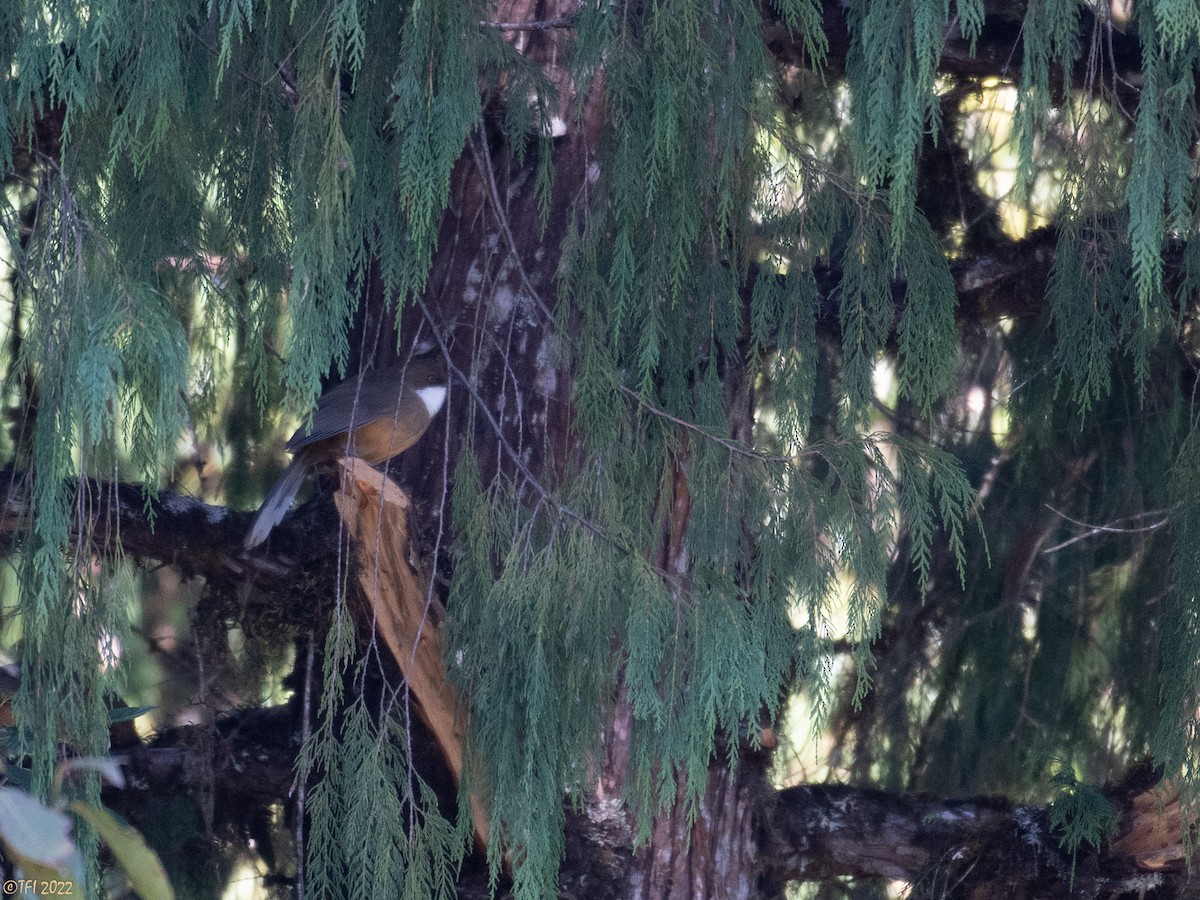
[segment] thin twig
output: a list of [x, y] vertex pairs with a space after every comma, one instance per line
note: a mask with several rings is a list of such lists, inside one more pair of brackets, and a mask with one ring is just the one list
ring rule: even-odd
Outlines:
[[574, 17], [561, 16], [549, 19], [524, 22], [498, 22], [483, 20], [479, 23], [481, 27], [487, 27], [503, 31], [544, 31], [554, 29], [571, 29], [575, 27]]
[[641, 394], [626, 386], [620, 385], [620, 391], [635, 399], [648, 411], [657, 416], [703, 436], [734, 453], [763, 462], [795, 462], [791, 456], [767, 454], [755, 450], [737, 441], [722, 437], [701, 426], [675, 416], [649, 402]]
[[[1103, 534], [1140, 534], [1156, 530], [1169, 523], [1169, 515], [1160, 510], [1146, 511], [1115, 520], [1110, 524], [1091, 524], [1074, 519], [1048, 503], [1044, 503], [1045, 508], [1066, 521], [1086, 530], [1058, 544], [1043, 550], [1042, 554], [1047, 555], [1067, 547], [1075, 543]], [[1121, 526], [1114, 523], [1143, 520], [1152, 516], [1159, 516], [1158, 520], [1148, 524], [1129, 527]]]

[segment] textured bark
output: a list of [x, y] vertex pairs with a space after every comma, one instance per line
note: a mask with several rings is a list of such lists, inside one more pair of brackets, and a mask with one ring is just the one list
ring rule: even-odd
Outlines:
[[[903, 880], [913, 883], [913, 897], [966, 898], [1046, 898], [1173, 897], [1186, 895], [1191, 881], [1183, 856], [1181, 821], [1195, 822], [1172, 785], [1157, 783], [1150, 769], [1138, 769], [1107, 793], [1123, 812], [1119, 834], [1098, 850], [1084, 844], [1073, 864], [1049, 826], [1049, 810], [996, 799], [948, 800], [841, 785], [813, 785], [765, 792], [750, 763], [733, 782], [715, 771], [698, 818], [712, 823], [693, 830], [688, 852], [659, 843], [659, 837], [687, 839], [683, 823], [660, 819], [653, 842], [663, 858], [648, 870], [655, 876], [653, 897], [780, 897], [788, 881], [839, 878]], [[207, 726], [182, 726], [125, 752], [126, 787], [106, 789], [106, 801], [119, 810], [137, 809], [145, 795], [164, 797], [211, 791], [221, 807], [283, 801], [292, 785], [294, 757], [299, 747], [291, 708], [241, 711], [222, 720], [215, 732]], [[632, 854], [632, 831], [619, 803], [608, 797], [568, 816], [568, 852], [560, 876], [562, 897], [630, 898], [650, 896], [651, 885], [641, 880], [645, 857]], [[488, 897], [485, 871], [469, 867], [459, 884], [461, 897]], [[432, 742], [415, 747], [420, 754], [432, 750]]]
[[710, 768], [708, 785], [694, 823], [689, 827], [682, 801], [656, 819], [650, 843], [634, 855], [625, 895], [632, 900], [685, 900], [689, 898], [726, 898], [742, 900], [757, 896], [757, 878], [760, 851], [757, 843], [758, 811], [754, 801], [761, 785], [761, 771], [753, 767], [740, 768], [732, 774], [723, 766]]
[[[602, 125], [602, 99], [595, 95], [584, 102], [582, 119], [556, 122], [554, 189], [544, 227], [534, 188], [537, 159], [517, 165], [490, 132], [474, 135], [453, 176], [451, 205], [444, 217], [426, 298], [400, 327], [410, 335], [422, 318], [445, 338], [458, 379], [446, 411], [446, 458], [455, 459], [468, 432], [486, 479], [500, 475], [513, 479], [523, 497], [536, 501], [555, 485], [562, 467], [570, 467], [577, 456], [571, 437], [570, 377], [564, 368], [553, 316], [571, 326], [571, 314], [559, 308], [556, 294], [560, 239], [574, 224], [575, 202], [595, 176], [597, 136]], [[650, 898], [747, 897], [754, 884], [755, 830], [752, 788], [761, 783], [761, 772], [743, 771], [733, 780], [723, 766], [715, 766], [697, 822], [689, 826], [682, 801], [655, 821], [651, 845], [634, 853], [628, 848], [599, 852], [608, 862], [583, 865], [589, 875], [563, 876], [579, 889], [586, 883], [593, 895]], [[615, 800], [624, 794], [627, 730], [621, 726], [629, 711], [619, 703], [609, 745], [609, 765], [598, 773], [596, 792], [580, 822], [588, 833], [629, 835], [627, 828], [614, 825], [625, 814]], [[559, 92], [561, 110], [575, 108], [575, 89], [568, 72], [570, 29], [534, 28], [507, 30], [506, 35], [526, 57], [538, 61]], [[662, 546], [666, 570], [683, 574], [679, 589], [686, 590], [687, 557], [683, 550], [690, 504], [686, 457], [676, 466], [672, 523]], [[497, 4], [491, 19], [504, 23], [563, 22], [575, 11], [572, 3], [515, 1]], [[436, 479], [414, 485], [420, 508], [444, 507], [441, 483]], [[401, 463], [414, 474], [442, 462], [409, 454]], [[746, 433], [750, 425], [748, 400], [738, 400]], [[571, 838], [572, 847], [587, 846], [587, 838]], [[463, 393], [476, 401], [470, 410]]]
[[[1005, 800], [952, 801], [836, 785], [813, 785], [780, 791], [777, 810], [771, 818], [772, 832], [761, 853], [773, 863], [772, 877], [821, 881], [840, 876], [902, 880], [913, 884], [913, 897], [1034, 898], [1144, 896], [1174, 897], [1186, 890], [1189, 876], [1182, 859], [1179, 793], [1168, 786], [1144, 785], [1147, 770], [1134, 770], [1124, 784], [1109, 791], [1112, 801], [1136, 813], [1123, 817], [1120, 835], [1099, 851], [1084, 843], [1075, 859], [1061, 847], [1058, 834], [1050, 826], [1048, 808], [1017, 805]], [[1154, 806], [1162, 815], [1145, 815]]]

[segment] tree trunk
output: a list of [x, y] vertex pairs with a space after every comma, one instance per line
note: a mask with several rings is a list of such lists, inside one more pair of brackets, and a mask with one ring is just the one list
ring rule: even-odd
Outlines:
[[[554, 120], [554, 186], [544, 229], [535, 188], [538, 161], [534, 152], [518, 165], [492, 129], [473, 135], [454, 174], [451, 201], [444, 217], [425, 299], [405, 312], [402, 333], [413, 334], [423, 318], [446, 338], [452, 360], [473, 394], [474, 411], [461, 402], [447, 410], [448, 459], [456, 459], [468, 431], [485, 480], [501, 475], [515, 480], [521, 496], [536, 497], [556, 484], [555, 467], [577, 460], [571, 437], [571, 372], [564, 368], [554, 321], [572, 323], [571, 311], [560, 308], [557, 290], [562, 236], [574, 226], [578, 201], [597, 176], [596, 148], [604, 103], [595, 95], [585, 100], [582, 119]], [[732, 776], [723, 763], [714, 762], [695, 822], [688, 824], [684, 800], [655, 816], [651, 840], [632, 855], [616, 854], [604, 877], [606, 896], [637, 898], [734, 898], [751, 896], [755, 888], [755, 795], [766, 785], [763, 765], [743, 766]], [[588, 840], [588, 828], [613, 826], [613, 812], [625, 794], [629, 707], [619, 701], [609, 730], [608, 755], [583, 820], [570, 820], [585, 833], [568, 837], [568, 847], [602, 855], [609, 842]], [[512, 30], [510, 40], [528, 58], [537, 60], [560, 94], [559, 111], [575, 108], [574, 87], [564, 66], [568, 35], [555, 27]], [[664, 535], [660, 562], [668, 572], [687, 570], [684, 547], [689, 501], [685, 459], [678, 461], [671, 533]], [[493, 19], [503, 22], [553, 22], [575, 10], [564, 2], [532, 4], [520, 1], [499, 5]], [[433, 509], [440, 505], [441, 477], [422, 479], [418, 473], [442, 472], [442, 461], [407, 454], [400, 461], [415, 478], [418, 507]], [[748, 438], [751, 408], [743, 377], [731, 379], [743, 396], [731, 398], [731, 409], [744, 420], [735, 430], [734, 439]], [[627, 811], [619, 809], [626, 822], [616, 830], [629, 834]], [[594, 868], [587, 889], [595, 896]]]
[[[724, 764], [715, 764], [709, 767], [707, 787], [693, 823], [689, 826], [685, 804], [681, 798], [668, 810], [656, 816], [650, 841], [633, 855], [620, 896], [632, 900], [688, 900], [692, 898], [725, 898], [743, 900], [760, 896], [757, 883], [759, 859], [757, 836], [759, 828], [758, 814], [762, 807], [758, 801], [765, 793], [767, 786], [762, 767], [751, 764], [740, 765], [732, 774]], [[676, 795], [682, 797], [687, 787], [679, 782]]]

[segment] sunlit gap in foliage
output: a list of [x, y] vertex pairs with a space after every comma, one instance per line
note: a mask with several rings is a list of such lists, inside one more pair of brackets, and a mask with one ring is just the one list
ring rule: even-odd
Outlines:
[[1019, 239], [1035, 229], [1047, 225], [1057, 210], [1061, 193], [1062, 161], [1057, 154], [1049, 157], [1043, 152], [1041, 136], [1035, 138], [1035, 156], [1039, 166], [1031, 181], [1027, 199], [1016, 195], [1019, 163], [1019, 152], [1014, 139], [1014, 117], [1017, 105], [1018, 90], [1011, 83], [989, 78], [983, 82], [979, 93], [965, 96], [961, 101], [962, 141], [976, 173], [976, 184], [985, 195], [995, 200], [1002, 228], [1010, 238]]
[[[774, 780], [779, 787], [847, 777], [849, 773], [838, 766], [846, 748], [838, 747], [827, 727], [828, 710], [822, 697], [798, 691], [791, 695], [783, 718], [782, 733], [784, 747], [775, 760]], [[798, 632], [812, 632], [828, 643], [832, 651], [822, 665], [825, 684], [836, 685], [864, 674], [855, 672], [855, 657], [846, 649], [868, 637], [856, 627], [854, 614], [855, 592], [864, 586], [858, 583], [859, 575], [844, 565], [840, 565], [830, 586], [830, 595], [821, 606], [821, 618], [814, 620], [809, 599], [796, 596], [788, 613], [791, 623]], [[875, 471], [869, 476], [875, 492], [891, 491], [899, 462], [896, 449], [877, 438], [890, 432], [892, 424], [887, 413], [895, 408], [899, 397], [900, 386], [892, 359], [881, 353], [876, 359], [872, 378], [873, 390], [880, 409], [860, 435], [864, 440], [873, 441], [888, 472]], [[836, 559], [845, 559], [847, 547], [840, 546], [841, 536], [826, 534], [819, 537]], [[895, 553], [900, 520], [874, 523], [888, 528], [889, 554]], [[759, 426], [771, 427], [773, 421], [769, 409], [759, 412]], [[789, 449], [799, 461], [802, 456], [802, 447]]]
[[[820, 699], [798, 694], [790, 697], [783, 732], [786, 748], [777, 761], [775, 777], [778, 784], [787, 785], [831, 777], [842, 779], [852, 776], [848, 764], [856, 754], [853, 735], [835, 736], [829, 729]], [[996, 376], [980, 381], [973, 374], [958, 378], [956, 392], [945, 398], [933, 425], [951, 445], [971, 443], [986, 433], [1003, 456], [1010, 452], [1009, 397], [1011, 389], [1011, 366], [1002, 352]], [[911, 419], [911, 407], [902, 413], [901, 391], [894, 358], [883, 352], [876, 357], [871, 380], [876, 410], [860, 432], [862, 437], [875, 442], [880, 462], [873, 467], [870, 478], [877, 491], [894, 490], [892, 479], [897, 479], [902, 462], [896, 448], [884, 436], [895, 434], [898, 428], [926, 427]], [[790, 618], [797, 631], [813, 630], [826, 636], [833, 651], [825, 665], [831, 684], [843, 684], [858, 677], [851, 649], [861, 637], [852, 626], [851, 600], [855, 587], [855, 574], [844, 567], [838, 572], [821, 621], [812, 621], [806, 598], [797, 597]], [[913, 683], [906, 693], [910, 714], [923, 722], [939, 701], [938, 690], [927, 684]], [[941, 657], [943, 635], [936, 629], [931, 629], [923, 654], [935, 667]], [[891, 555], [899, 550], [899, 521], [879, 522], [889, 542]], [[769, 409], [759, 413], [759, 427], [772, 427]], [[976, 362], [966, 356], [958, 363], [964, 372], [971, 373]], [[989, 340], [997, 347], [996, 339], [1008, 330], [1001, 325]], [[803, 455], [797, 447], [791, 452]]]
[[[819, 171], [826, 175], [849, 170], [849, 162], [842, 142], [844, 129], [849, 118], [851, 98], [848, 86], [842, 83], [831, 93], [819, 77], [808, 71], [793, 69], [784, 83], [785, 89], [796, 93], [791, 102], [805, 108], [805, 118], [789, 122], [780, 117], [759, 127], [756, 135], [760, 150], [768, 160], [763, 181], [759, 186], [758, 205], [751, 213], [753, 221], [762, 222], [761, 210], [805, 209], [805, 191], [811, 192], [812, 184], [806, 184], [805, 171]], [[777, 260], [782, 263], [781, 272], [786, 272], [787, 258], [780, 255]], [[796, 236], [801, 244], [805, 237], [802, 226]]]
[[[267, 900], [272, 896], [272, 892], [264, 883], [264, 876], [269, 873], [269, 868], [260, 857], [247, 855], [233, 867], [221, 896], [221, 900]], [[254, 840], [249, 840], [249, 849], [256, 850]]]

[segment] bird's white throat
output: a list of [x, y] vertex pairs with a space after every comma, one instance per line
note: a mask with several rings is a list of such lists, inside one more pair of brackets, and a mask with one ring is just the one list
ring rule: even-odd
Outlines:
[[427, 386], [415, 390], [415, 392], [425, 406], [428, 412], [431, 417], [437, 414], [445, 401], [447, 390], [446, 386]]

